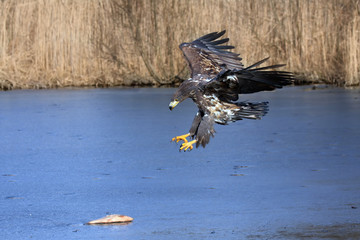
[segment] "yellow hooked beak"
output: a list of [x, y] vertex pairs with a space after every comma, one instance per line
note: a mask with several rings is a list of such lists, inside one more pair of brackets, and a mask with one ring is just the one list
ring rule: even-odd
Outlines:
[[171, 102], [170, 101], [169, 108], [171, 110], [180, 102], [175, 100]]

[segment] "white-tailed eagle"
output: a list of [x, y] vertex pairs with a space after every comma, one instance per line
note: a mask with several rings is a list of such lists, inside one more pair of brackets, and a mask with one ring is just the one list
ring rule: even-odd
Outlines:
[[[249, 102], [238, 102], [238, 95], [242, 94], [273, 90], [292, 83], [293, 79], [293, 74], [289, 72], [272, 70], [285, 65], [275, 65], [263, 67], [258, 66], [269, 59], [266, 58], [248, 67], [244, 67], [238, 54], [228, 51], [235, 47], [223, 44], [228, 42], [229, 38], [217, 39], [224, 35], [225, 30], [220, 32], [214, 32], [201, 37], [189, 43], [183, 43], [179, 46], [182, 51], [187, 61], [191, 71], [191, 77], [183, 82], [176, 91], [170, 103], [169, 107], [171, 111], [178, 103], [190, 97], [198, 107], [198, 111], [194, 119], [191, 127], [189, 133], [175, 137], [171, 140], [177, 142], [184, 141], [179, 149], [184, 151], [193, 149], [193, 143], [197, 147], [201, 145], [204, 147], [209, 143], [210, 137], [215, 135], [214, 123], [225, 124], [246, 118], [247, 119], [259, 119], [267, 113], [268, 109], [268, 102], [262, 102], [253, 103]], [[193, 139], [188, 142], [187, 137]]]

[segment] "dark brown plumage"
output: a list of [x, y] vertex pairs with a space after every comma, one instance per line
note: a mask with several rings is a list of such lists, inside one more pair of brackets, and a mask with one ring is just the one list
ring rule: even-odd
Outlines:
[[[263, 67], [258, 66], [269, 59], [266, 58], [248, 67], [244, 67], [238, 54], [228, 51], [235, 47], [227, 45], [221, 45], [228, 42], [228, 38], [216, 40], [225, 34], [225, 31], [211, 33], [197, 39], [190, 43], [182, 43], [180, 47], [189, 65], [191, 72], [191, 77], [183, 82], [176, 91], [169, 106], [171, 110], [179, 103], [188, 98], [192, 99], [199, 109], [193, 121], [192, 125], [188, 134], [175, 137], [173, 141], [184, 141], [179, 150], [185, 151], [194, 147], [191, 145], [196, 143], [196, 147], [202, 145], [204, 148], [216, 131], [213, 128], [214, 123], [225, 124], [246, 118], [251, 119], [259, 119], [267, 113], [268, 109], [267, 102], [254, 103], [246, 102], [236, 102], [239, 94], [252, 93], [262, 91], [269, 91], [290, 84], [293, 80], [293, 73], [282, 71], [268, 70], [284, 66], [285, 65], [275, 65]], [[195, 140], [189, 142], [186, 137], [190, 137]]]

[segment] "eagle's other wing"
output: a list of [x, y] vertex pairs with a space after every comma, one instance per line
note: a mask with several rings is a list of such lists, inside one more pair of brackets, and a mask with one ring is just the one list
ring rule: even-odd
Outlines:
[[183, 43], [178, 47], [182, 50], [191, 70], [191, 77], [200, 76], [200, 75], [209, 79], [213, 78], [219, 73], [223, 70], [243, 69], [243, 64], [241, 63], [241, 59], [238, 54], [227, 51], [229, 49], [233, 49], [233, 46], [225, 45], [221, 45], [228, 42], [230, 38], [219, 39], [221, 40], [215, 40], [224, 35], [226, 31], [210, 33], [199, 38], [189, 43]]
[[210, 81], [203, 86], [205, 93], [215, 94], [220, 99], [226, 101], [234, 101], [238, 100], [238, 94], [252, 93], [262, 91], [270, 91], [292, 83], [294, 78], [292, 73], [284, 71], [277, 71], [275, 70], [269, 71], [269, 69], [274, 69], [285, 65], [275, 65], [258, 68], [257, 67], [264, 62], [270, 58], [266, 58], [246, 68], [238, 70], [237, 69], [231, 70], [223, 70], [215, 77]]

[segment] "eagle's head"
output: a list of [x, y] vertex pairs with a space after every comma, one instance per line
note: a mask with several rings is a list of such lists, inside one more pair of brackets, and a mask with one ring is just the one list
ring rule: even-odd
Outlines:
[[189, 96], [184, 96], [184, 94], [178, 89], [175, 93], [169, 105], [169, 109], [171, 110], [178, 104], [187, 98]]
[[172, 110], [175, 106], [189, 97], [194, 99], [195, 98], [197, 86], [190, 79], [188, 80], [187, 80], [182, 83], [174, 94], [169, 105], [169, 109]]

